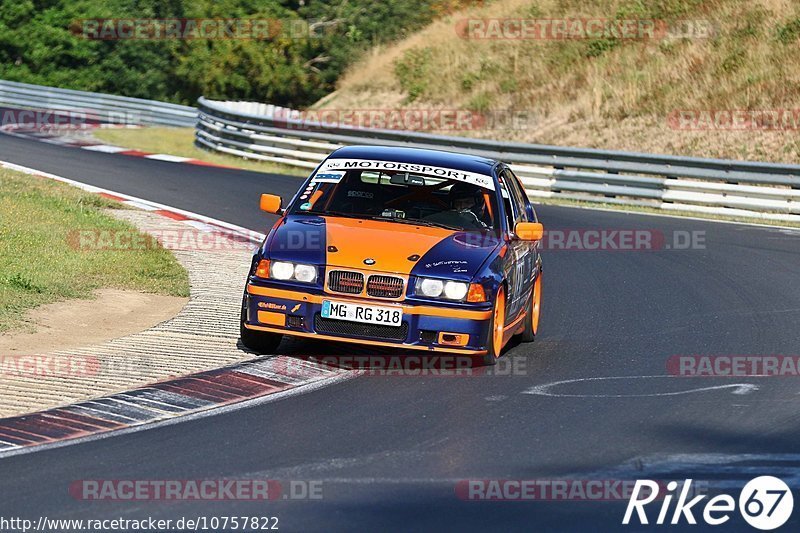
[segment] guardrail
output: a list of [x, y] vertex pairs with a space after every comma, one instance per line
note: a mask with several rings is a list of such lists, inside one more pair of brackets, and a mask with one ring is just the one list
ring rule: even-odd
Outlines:
[[176, 126], [189, 127], [194, 126], [197, 120], [197, 109], [193, 107], [150, 100], [58, 88], [0, 80], [0, 105], [37, 110], [60, 111], [73, 115], [81, 115], [90, 120], [108, 123]]
[[197, 145], [203, 148], [241, 157], [285, 164], [312, 169], [330, 152], [344, 145], [387, 145], [452, 150], [497, 159], [510, 164], [525, 186], [528, 194], [533, 200], [551, 198], [656, 208], [667, 210], [790, 221], [800, 221], [800, 165], [793, 165], [700, 158], [504, 142], [403, 131], [361, 128], [313, 123], [301, 120], [298, 112], [252, 102], [216, 102], [201, 97], [198, 101]]

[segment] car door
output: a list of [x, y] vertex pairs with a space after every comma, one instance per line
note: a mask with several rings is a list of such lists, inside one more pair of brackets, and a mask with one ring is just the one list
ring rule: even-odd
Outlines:
[[[523, 298], [523, 307], [527, 302], [534, 285], [536, 278], [539, 274], [541, 269], [541, 260], [540, 251], [542, 246], [541, 241], [522, 241], [518, 239], [518, 243], [527, 248], [524, 272], [526, 288], [525, 294]], [[530, 202], [520, 179], [507, 167], [506, 171], [510, 179], [511, 188], [524, 213], [524, 221], [531, 222], [539, 222], [538, 217], [533, 207]]]
[[514, 226], [520, 222], [533, 222], [535, 219], [517, 179], [509, 169], [505, 168], [500, 174], [501, 192], [506, 213], [509, 232], [509, 251], [507, 255], [508, 261], [506, 265], [506, 278], [508, 282], [507, 309], [506, 323], [517, 318], [526, 307], [533, 285], [536, 251], [532, 243], [518, 239], [514, 233]]

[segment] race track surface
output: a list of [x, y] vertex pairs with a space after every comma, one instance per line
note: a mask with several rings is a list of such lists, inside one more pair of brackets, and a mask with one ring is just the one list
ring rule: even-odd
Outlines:
[[[79, 518], [266, 515], [280, 517], [280, 531], [346, 530], [511, 530], [619, 529], [626, 502], [507, 502], [461, 501], [454, 492], [457, 481], [475, 479], [593, 479], [689, 477], [726, 483], [770, 473], [787, 480], [800, 476], [800, 381], [799, 377], [668, 378], [667, 360], [675, 355], [800, 355], [800, 231], [548, 206], [537, 208], [547, 230], [630, 229], [653, 231], [671, 243], [675, 232], [697, 232], [704, 237], [704, 249], [640, 251], [551, 250], [544, 255], [544, 299], [540, 335], [534, 343], [509, 347], [504, 365], [518, 369], [514, 375], [424, 378], [363, 376], [300, 396], [165, 427], [0, 460], [0, 516]], [[0, 135], [0, 159], [216, 218], [264, 232], [274, 220], [258, 211], [258, 195], [264, 191], [289, 197], [300, 184], [300, 178], [180, 164], [92, 152]], [[75, 480], [110, 479], [182, 480], [233, 479], [322, 480], [323, 499], [306, 501], [180, 503], [160, 501], [80, 501], [67, 492]], [[725, 530], [747, 527], [737, 515]], [[549, 387], [544, 385], [567, 380], [582, 380]]]

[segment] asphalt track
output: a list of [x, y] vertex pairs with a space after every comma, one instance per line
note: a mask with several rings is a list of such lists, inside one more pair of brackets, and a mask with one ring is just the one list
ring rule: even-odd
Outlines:
[[[473, 377], [360, 377], [300, 396], [165, 427], [0, 460], [0, 517], [121, 518], [256, 515], [278, 516], [280, 530], [520, 530], [643, 529], [620, 526], [625, 502], [464, 502], [455, 496], [455, 483], [470, 479], [613, 479], [617, 476], [656, 477], [664, 473], [647, 469], [656, 457], [666, 457], [675, 477], [746, 480], [763, 472], [785, 477], [800, 474], [800, 381], [797, 377], [689, 378], [648, 378], [665, 375], [669, 356], [691, 354], [800, 355], [800, 232], [670, 218], [543, 206], [537, 211], [548, 229], [650, 229], [671, 237], [674, 231], [704, 231], [705, 249], [644, 251], [551, 251], [544, 256], [544, 301], [540, 335], [534, 344], [511, 346], [505, 358], [519, 370], [516, 374]], [[0, 135], [0, 159], [264, 231], [272, 221], [257, 210], [259, 192], [291, 195], [300, 183], [296, 177], [178, 164], [76, 149]], [[323, 500], [257, 503], [231, 501], [197, 503], [78, 501], [68, 494], [70, 482], [83, 479], [221, 479], [322, 480]], [[525, 394], [533, 387], [558, 381], [624, 376], [628, 379], [577, 381], [545, 390], [573, 397]], [[707, 465], [706, 454], [721, 454], [728, 469]], [[749, 529], [736, 513], [724, 529]]]

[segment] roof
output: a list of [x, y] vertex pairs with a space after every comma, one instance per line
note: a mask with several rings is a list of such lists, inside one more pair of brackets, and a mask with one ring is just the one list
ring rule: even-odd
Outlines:
[[445, 151], [403, 147], [375, 146], [347, 146], [338, 149], [328, 157], [332, 159], [357, 159], [391, 161], [403, 163], [414, 163], [447, 168], [487, 175], [491, 175], [491, 170], [499, 162], [492, 159], [471, 155]]

